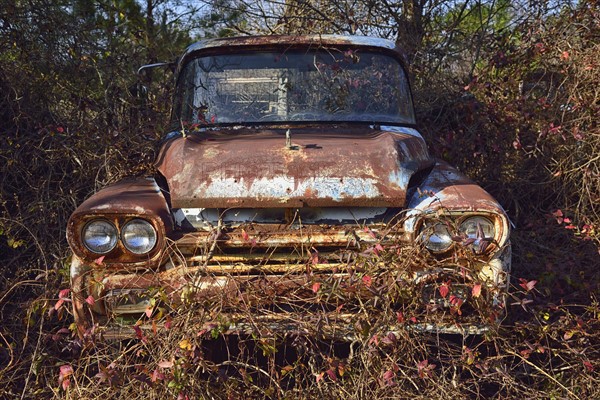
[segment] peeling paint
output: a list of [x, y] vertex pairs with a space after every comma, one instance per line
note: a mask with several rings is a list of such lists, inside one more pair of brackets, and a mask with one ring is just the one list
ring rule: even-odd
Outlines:
[[[292, 134], [294, 146], [299, 150], [285, 149], [285, 129], [241, 129], [232, 134], [227, 130], [215, 131], [199, 136], [173, 139], [163, 147], [157, 166], [169, 183], [172, 204], [174, 208], [217, 207], [277, 207], [283, 198], [289, 207], [322, 207], [327, 205], [381, 207], [404, 207], [407, 185], [413, 173], [432, 163], [422, 140], [410, 134], [383, 132], [366, 127], [332, 126], [326, 130], [302, 128], [294, 129]], [[216, 149], [222, 154], [218, 160], [205, 156], [206, 152], [212, 153]]]

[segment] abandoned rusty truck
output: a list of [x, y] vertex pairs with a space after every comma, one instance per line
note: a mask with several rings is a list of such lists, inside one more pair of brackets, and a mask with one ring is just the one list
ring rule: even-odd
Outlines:
[[68, 223], [67, 236], [72, 251], [71, 276], [74, 314], [80, 336], [128, 337], [148, 327], [171, 329], [182, 321], [197, 324], [198, 332], [249, 334], [307, 334], [351, 340], [381, 332], [393, 333], [408, 329], [446, 333], [481, 334], [503, 319], [511, 256], [509, 218], [495, 199], [444, 161], [433, 159], [417, 127], [403, 53], [394, 42], [382, 39], [331, 35], [289, 37], [281, 36], [247, 37], [204, 40], [190, 46], [175, 64], [176, 78], [171, 128], [165, 135], [156, 159], [156, 176], [127, 179], [98, 191], [74, 211]]

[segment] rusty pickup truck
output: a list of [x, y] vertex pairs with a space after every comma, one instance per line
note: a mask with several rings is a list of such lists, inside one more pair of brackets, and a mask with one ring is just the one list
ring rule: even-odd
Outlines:
[[71, 275], [74, 314], [80, 336], [100, 334], [110, 337], [128, 337], [144, 327], [172, 326], [183, 313], [203, 332], [262, 334], [285, 332], [349, 339], [383, 329], [392, 332], [403, 328], [446, 333], [479, 334], [497, 325], [503, 318], [511, 264], [510, 223], [505, 211], [492, 196], [445, 162], [433, 158], [417, 128], [405, 62], [397, 44], [384, 39], [335, 35], [242, 37], [204, 40], [189, 46], [175, 64], [176, 81], [171, 126], [161, 142], [154, 176], [128, 179], [102, 189], [82, 203], [71, 216], [65, 233], [72, 250]]

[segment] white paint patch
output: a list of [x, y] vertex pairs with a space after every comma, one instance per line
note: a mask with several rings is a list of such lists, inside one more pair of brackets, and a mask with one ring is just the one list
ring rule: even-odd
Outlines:
[[249, 186], [244, 179], [226, 178], [211, 179], [210, 185], [204, 182], [198, 186], [194, 193], [199, 198], [239, 198], [248, 197], [260, 200], [264, 198], [306, 198], [308, 193], [319, 198], [329, 198], [335, 201], [341, 201], [345, 198], [377, 198], [381, 196], [376, 184], [380, 182], [376, 179], [368, 178], [346, 177], [342, 178], [314, 177], [297, 181], [292, 177], [283, 175], [270, 178], [262, 178], [253, 180]]

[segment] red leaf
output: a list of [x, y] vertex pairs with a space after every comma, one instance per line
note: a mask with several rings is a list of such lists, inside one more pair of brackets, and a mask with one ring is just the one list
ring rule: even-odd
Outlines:
[[375, 343], [375, 345], [379, 346], [379, 340], [378, 335], [373, 335], [369, 341], [369, 344]]
[[363, 275], [362, 281], [367, 287], [371, 287], [372, 283], [372, 279], [369, 275], [365, 275], [364, 277]]
[[140, 327], [136, 325], [132, 326], [136, 334], [136, 337], [139, 339], [144, 343], [148, 342], [142, 331]]
[[367, 227], [364, 227], [364, 232], [368, 233], [372, 238], [375, 238], [376, 237], [374, 233]]
[[594, 367], [590, 361], [583, 361], [583, 364], [588, 372], [592, 372], [594, 371]]
[[374, 250], [376, 255], [379, 255], [379, 253], [384, 251], [384, 249], [382, 245], [378, 243], [377, 245], [376, 243]]
[[474, 243], [477, 240], [474, 238], [467, 238], [469, 239], [465, 239], [462, 244], [464, 245], [462, 246], [468, 246]]
[[153, 383], [159, 380], [164, 380], [165, 376], [164, 374], [157, 369], [155, 370], [154, 370], [151, 376], [151, 382], [153, 382]]
[[429, 364], [428, 360], [424, 360], [417, 363], [418, 374], [420, 378], [424, 378], [429, 375]]
[[67, 328], [63, 328], [59, 329], [56, 333], [57, 334], [69, 334], [72, 332]]
[[104, 255], [102, 256], [101, 256], [94, 260], [94, 264], [95, 262], [98, 265], [102, 265], [103, 263], [103, 261], [105, 257]]
[[244, 241], [249, 241], [250, 239], [250, 238], [247, 232], [243, 229], [242, 230], [242, 237]]
[[459, 307], [463, 304], [463, 300], [460, 298], [454, 295], [450, 295], [449, 302], [454, 306]]
[[472, 289], [472, 296], [475, 298], [479, 297], [481, 294], [481, 289], [482, 285], [479, 283], [478, 283], [474, 285]]
[[449, 292], [449, 288], [447, 284], [448, 283], [443, 283], [438, 289], [440, 293], [440, 295], [444, 298], [446, 298]]
[[396, 314], [397, 320], [399, 323], [403, 323], [405, 320], [403, 313], [399, 311], [397, 311]]
[[170, 316], [167, 316], [167, 319], [164, 325], [165, 329], [168, 330], [170, 329], [172, 324], [172, 320]]
[[323, 379], [324, 375], [323, 371], [322, 373], [317, 374], [316, 377], [316, 381], [317, 383], [321, 381]]
[[383, 374], [383, 378], [387, 386], [388, 385], [392, 385], [393, 383], [393, 379], [395, 375], [393, 371], [392, 370], [388, 370]]
[[71, 300], [69, 296], [70, 289], [64, 289], [60, 290], [58, 295], [59, 299], [55, 305], [54, 306], [54, 310], [59, 310], [60, 307], [66, 302], [71, 302]]
[[522, 278], [520, 278], [520, 286], [527, 291], [531, 291], [535, 286], [537, 283], [537, 281], [535, 280], [528, 281]]
[[59, 299], [55, 304], [54, 309], [57, 310], [64, 304], [65, 300], [63, 299]]
[[319, 290], [321, 286], [321, 283], [319, 282], [315, 282], [312, 286], [312, 291], [315, 293], [317, 293]]
[[172, 368], [174, 364], [173, 363], [172, 361], [162, 360], [164, 361], [160, 361], [158, 364], [159, 367], [164, 369], [168, 368]]
[[93, 306], [95, 304], [95, 300], [93, 296], [91, 295], [89, 295], [85, 300], [85, 301], [88, 305]]
[[319, 254], [317, 250], [314, 250], [311, 254], [311, 263], [312, 265], [316, 265], [319, 264], [320, 260], [319, 259]]
[[72, 374], [73, 374], [73, 369], [71, 365], [69, 364], [64, 364], [66, 365], [62, 365], [59, 370], [59, 378], [65, 378]]
[[330, 368], [326, 372], [328, 376], [329, 376], [332, 381], [337, 381], [338, 378], [337, 377], [334, 370]]
[[70, 380], [68, 377], [73, 374], [73, 369], [71, 365], [69, 364], [65, 364], [60, 367], [59, 372], [59, 376], [58, 380], [59, 384], [61, 384], [62, 387], [65, 392], [70, 385]]
[[527, 359], [530, 355], [532, 352], [532, 350], [530, 349], [524, 349], [520, 351], [520, 353], [523, 357]]
[[145, 315], [149, 318], [151, 318], [153, 311], [153, 307], [147, 307], [145, 310]]

